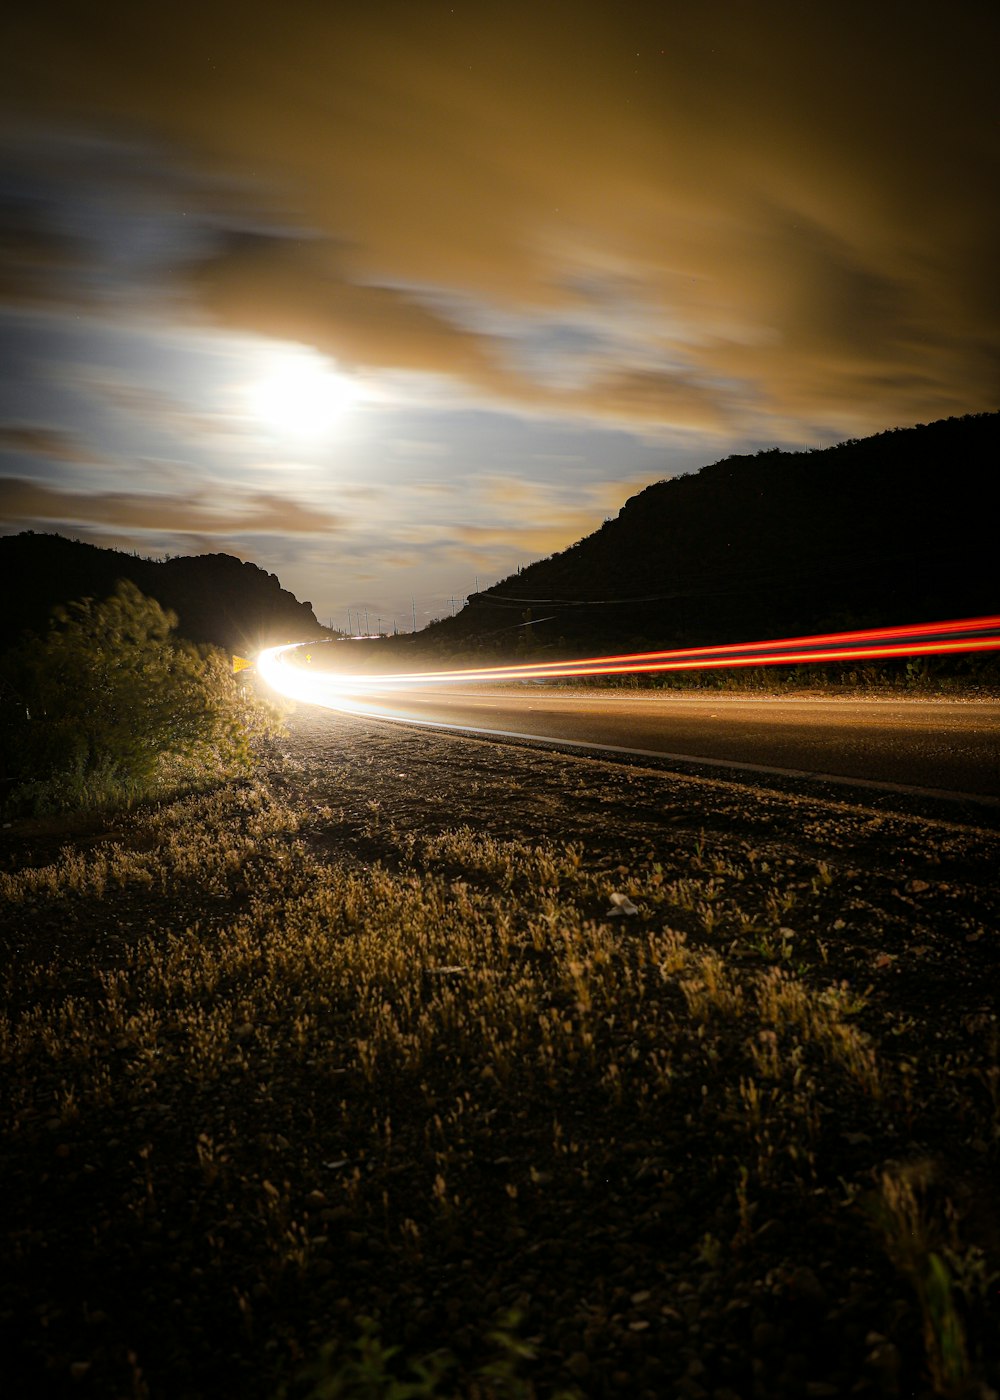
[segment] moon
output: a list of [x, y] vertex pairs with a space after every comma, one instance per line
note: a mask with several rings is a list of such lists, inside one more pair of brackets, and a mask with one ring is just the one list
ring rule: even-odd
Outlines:
[[305, 439], [320, 438], [330, 433], [358, 396], [350, 378], [337, 370], [321, 355], [304, 347], [287, 347], [269, 356], [264, 368], [248, 387], [249, 406], [253, 416], [273, 431], [282, 435]]

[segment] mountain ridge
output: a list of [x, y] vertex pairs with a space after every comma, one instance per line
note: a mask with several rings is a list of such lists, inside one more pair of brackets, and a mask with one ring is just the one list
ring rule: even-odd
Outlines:
[[724, 458], [695, 472], [649, 485], [588, 537], [472, 596], [460, 614], [433, 624], [421, 636], [440, 645], [502, 645], [518, 627], [530, 632], [534, 645], [629, 649], [634, 645], [720, 644], [850, 628], [941, 620], [1000, 611], [1000, 587], [990, 481], [1000, 461], [1000, 412], [941, 420], [806, 451], [768, 450]]
[[256, 565], [223, 553], [173, 557], [162, 560], [147, 559], [53, 534], [22, 533], [0, 538], [0, 570], [6, 581], [0, 615], [0, 646], [12, 645], [25, 631], [43, 632], [54, 607], [85, 597], [102, 598], [110, 595], [119, 579], [129, 579], [143, 592], [177, 614], [179, 633], [193, 642], [214, 644], [236, 653], [252, 652], [264, 645], [317, 638], [327, 634], [314, 615], [311, 602], [301, 602], [281, 586], [279, 580]]

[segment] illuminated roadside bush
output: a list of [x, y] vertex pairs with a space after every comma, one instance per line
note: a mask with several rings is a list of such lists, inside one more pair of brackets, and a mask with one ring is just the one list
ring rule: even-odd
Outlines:
[[45, 637], [31, 637], [0, 659], [0, 717], [2, 724], [3, 797], [8, 808], [38, 812], [125, 803], [234, 776], [252, 763], [252, 739], [277, 729], [278, 712], [243, 691], [234, 681], [226, 655], [217, 649], [191, 644], [175, 636], [176, 617], [124, 580], [109, 599], [99, 602], [87, 599], [57, 610]]

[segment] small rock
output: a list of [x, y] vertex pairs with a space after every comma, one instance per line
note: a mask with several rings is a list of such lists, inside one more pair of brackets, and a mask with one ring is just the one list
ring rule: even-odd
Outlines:
[[566, 1369], [576, 1380], [583, 1380], [589, 1375], [592, 1365], [584, 1352], [579, 1351], [571, 1355], [566, 1363]]
[[895, 1344], [887, 1340], [881, 1340], [873, 1348], [865, 1360], [865, 1369], [872, 1376], [882, 1395], [893, 1396], [898, 1395], [898, 1381], [901, 1362], [901, 1354]]
[[777, 1347], [782, 1342], [782, 1329], [773, 1324], [765, 1321], [754, 1325], [751, 1342], [753, 1352], [765, 1351]]
[[684, 1375], [674, 1382], [674, 1393], [686, 1400], [707, 1400], [709, 1393], [697, 1380], [688, 1375]]
[[352, 1214], [350, 1207], [344, 1205], [332, 1206], [321, 1211], [320, 1218], [326, 1224], [334, 1224], [339, 1223], [351, 1218]]
[[788, 1285], [791, 1295], [805, 1303], [818, 1307], [824, 1306], [827, 1301], [827, 1294], [814, 1271], [809, 1267], [804, 1265], [795, 1268], [789, 1278]]

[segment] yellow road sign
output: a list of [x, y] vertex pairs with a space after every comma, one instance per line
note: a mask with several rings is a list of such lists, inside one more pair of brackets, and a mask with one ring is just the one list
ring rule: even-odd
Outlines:
[[249, 660], [243, 657], [233, 655], [232, 660], [234, 674], [244, 669], [252, 668], [253, 663]]

